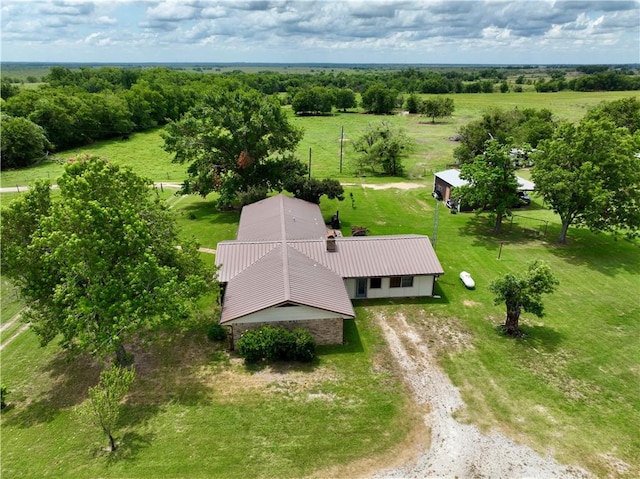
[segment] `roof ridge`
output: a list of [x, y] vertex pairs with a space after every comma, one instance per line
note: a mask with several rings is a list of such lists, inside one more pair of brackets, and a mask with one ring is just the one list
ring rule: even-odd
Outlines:
[[291, 293], [290, 276], [289, 267], [288, 254], [289, 246], [287, 245], [285, 240], [282, 240], [282, 255], [283, 275], [283, 279], [284, 295], [285, 301], [289, 301], [291, 298]]

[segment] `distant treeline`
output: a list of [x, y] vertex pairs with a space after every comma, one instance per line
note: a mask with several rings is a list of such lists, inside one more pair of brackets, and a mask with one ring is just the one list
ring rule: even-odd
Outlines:
[[[548, 77], [535, 79], [521, 74], [518, 70], [498, 67], [437, 69], [405, 67], [393, 70], [375, 69], [323, 71], [304, 73], [261, 71], [253, 73], [240, 70], [206, 74], [163, 67], [135, 68], [108, 66], [72, 68], [55, 66], [42, 79], [44, 85], [23, 87], [4, 76], [1, 83], [2, 114], [27, 120], [42, 129], [51, 151], [66, 149], [103, 139], [126, 136], [133, 132], [146, 130], [178, 119], [199, 101], [205, 93], [216, 87], [230, 90], [251, 88], [268, 95], [278, 94], [284, 103], [291, 103], [298, 92], [320, 88], [363, 94], [372, 87], [382, 85], [399, 95], [420, 93], [441, 94], [487, 93], [521, 91], [524, 84], [541, 92], [568, 89], [580, 91], [609, 90], [640, 90], [640, 74], [628, 67], [615, 68], [604, 66], [576, 67], [571, 69], [551, 68], [537, 71], [537, 75], [544, 71]], [[567, 71], [571, 71], [575, 78], [565, 79]], [[7, 165], [3, 160], [3, 167], [25, 166], [20, 164]]]

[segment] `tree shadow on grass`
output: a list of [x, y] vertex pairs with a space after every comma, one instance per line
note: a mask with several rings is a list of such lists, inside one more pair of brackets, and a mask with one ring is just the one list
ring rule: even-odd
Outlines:
[[41, 372], [50, 377], [52, 384], [48, 390], [41, 391], [37, 397], [32, 399], [28, 398], [25, 406], [17, 405], [10, 415], [6, 419], [6, 424], [26, 428], [36, 425], [50, 422], [55, 419], [62, 410], [81, 404], [86, 399], [88, 388], [95, 385], [98, 381], [102, 366], [100, 362], [86, 355], [73, 355], [63, 350], [57, 354], [49, 361], [42, 366]]
[[240, 210], [220, 210], [213, 201], [206, 202], [194, 203], [186, 205], [180, 207], [180, 210], [184, 213], [186, 217], [195, 220], [203, 220], [217, 224], [229, 224], [238, 225], [240, 214]]
[[550, 253], [573, 265], [586, 267], [612, 277], [617, 275], [621, 271], [633, 274], [640, 274], [640, 263], [638, 259], [640, 251], [640, 241], [631, 239], [620, 236], [616, 237], [610, 234], [602, 233], [598, 234], [582, 229], [571, 229], [565, 245], [555, 242], [546, 243], [545, 245]]
[[[136, 371], [136, 378], [127, 397], [125, 409], [131, 413], [123, 425], [132, 427], [147, 420], [158, 412], [162, 404], [176, 402], [187, 405], [197, 404], [208, 397], [210, 389], [206, 382], [199, 374], [200, 369], [209, 363], [212, 353], [205, 335], [199, 331], [181, 333], [173, 332], [163, 335], [148, 346], [137, 344], [126, 348], [133, 354]], [[25, 405], [18, 404], [3, 417], [6, 425], [24, 428], [53, 421], [62, 411], [79, 405], [88, 398], [88, 388], [97, 385], [104, 363], [86, 355], [75, 356], [63, 351], [57, 354], [41, 367], [41, 372], [52, 378], [49, 388], [38, 392], [36, 398], [28, 398]]]
[[[509, 338], [514, 340], [521, 346], [549, 353], [556, 351], [567, 336], [550, 327], [537, 325], [531, 326], [520, 324], [520, 328], [522, 336], [515, 338]], [[507, 338], [502, 329], [503, 324], [496, 326], [496, 331], [501, 335]]]
[[472, 213], [459, 213], [471, 215], [462, 227], [458, 231], [463, 236], [468, 236], [473, 238], [473, 245], [483, 247], [490, 251], [495, 251], [497, 256], [499, 251], [500, 243], [526, 244], [532, 242], [542, 243], [549, 235], [542, 236], [519, 227], [511, 227], [508, 217], [503, 222], [500, 234], [493, 233], [494, 221], [484, 216], [478, 216]]
[[156, 436], [151, 433], [141, 434], [131, 431], [129, 431], [124, 434], [119, 442], [118, 448], [114, 454], [109, 455], [107, 462], [107, 466], [117, 463], [121, 461], [131, 462], [136, 459], [140, 451], [150, 446]]

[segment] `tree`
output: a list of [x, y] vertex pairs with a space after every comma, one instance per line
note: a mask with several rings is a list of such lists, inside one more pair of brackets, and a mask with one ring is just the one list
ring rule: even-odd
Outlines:
[[527, 270], [520, 275], [510, 273], [491, 282], [489, 288], [491, 292], [495, 294], [494, 301], [495, 306], [502, 303], [506, 304], [506, 319], [503, 327], [505, 334], [512, 336], [521, 336], [522, 333], [519, 328], [519, 321], [520, 315], [523, 310], [534, 314], [538, 317], [542, 317], [544, 312], [542, 300], [542, 295], [552, 293], [559, 283], [552, 273], [550, 267], [542, 261], [535, 261], [528, 264]]
[[330, 199], [337, 199], [340, 201], [344, 201], [344, 189], [338, 180], [328, 178], [321, 180], [314, 178], [309, 178], [302, 176], [296, 176], [284, 182], [284, 189], [292, 193], [297, 198], [317, 204], [319, 204], [321, 196], [325, 195]]
[[213, 287], [213, 273], [202, 264], [195, 243], [182, 242], [182, 249], [175, 248], [179, 243], [174, 217], [149, 187], [149, 181], [103, 159], [86, 157], [70, 160], [58, 182], [59, 194], [52, 198], [48, 182], [40, 181], [2, 211], [1, 236], [1, 263], [3, 274], [10, 278], [30, 306], [23, 316], [44, 345], [59, 337], [62, 347], [73, 352], [84, 351], [97, 356], [115, 353], [120, 365], [131, 362], [123, 344], [134, 335], [153, 331], [162, 325], [179, 323], [189, 316], [198, 298]]
[[316, 115], [330, 113], [335, 102], [335, 98], [332, 90], [324, 87], [313, 87], [313, 88], [301, 90], [295, 94], [292, 100], [292, 108], [295, 113], [298, 114], [304, 113]]
[[45, 152], [52, 147], [47, 138], [44, 129], [27, 119], [20, 117], [14, 117], [1, 113], [2, 133], [1, 152], [2, 162], [0, 166], [3, 170], [13, 168], [19, 168], [28, 166], [45, 156]]
[[405, 102], [404, 107], [410, 114], [414, 114], [418, 113], [420, 105], [420, 101], [419, 97], [415, 94], [411, 93]]
[[372, 85], [365, 91], [362, 94], [361, 102], [364, 109], [371, 113], [378, 114], [390, 114], [395, 107], [398, 95], [396, 91], [388, 88], [385, 84], [380, 82]]
[[99, 382], [95, 387], [90, 387], [88, 391], [89, 401], [88, 409], [86, 413], [90, 420], [104, 432], [109, 439], [111, 452], [115, 451], [117, 447], [113, 434], [119, 419], [122, 400], [129, 390], [135, 378], [135, 370], [133, 367], [127, 368], [120, 367], [116, 365], [111, 365], [101, 372]]
[[19, 86], [12, 84], [8, 78], [2, 78], [0, 82], [0, 98], [6, 100], [11, 97], [17, 95], [20, 91]]
[[377, 125], [369, 125], [363, 135], [354, 141], [353, 144], [355, 151], [359, 153], [359, 164], [361, 168], [368, 167], [375, 173], [380, 168], [384, 174], [394, 176], [401, 175], [403, 171], [402, 158], [406, 156], [411, 152], [415, 145], [414, 140], [409, 137], [404, 130], [393, 126], [391, 123], [383, 121]]
[[462, 165], [460, 172], [460, 178], [468, 181], [468, 185], [455, 188], [452, 196], [462, 203], [478, 207], [479, 212], [485, 209], [491, 211], [496, 217], [493, 232], [497, 234], [501, 232], [502, 219], [511, 212], [517, 201], [518, 181], [515, 172], [515, 168], [509, 154], [509, 148], [500, 144], [495, 140], [489, 140], [483, 154], [476, 157], [473, 162]]
[[533, 156], [535, 162], [532, 171], [532, 178], [536, 185], [536, 189], [560, 217], [562, 224], [559, 242], [565, 243], [569, 226], [586, 227], [593, 231], [613, 231], [623, 228], [631, 235], [640, 228], [640, 159], [638, 155], [640, 148], [640, 134], [631, 135], [627, 128], [617, 126], [607, 118], [597, 120], [585, 118], [578, 125], [563, 123], [556, 131], [552, 138], [541, 142]]
[[555, 127], [551, 112], [546, 109], [520, 109], [506, 110], [498, 108], [493, 108], [483, 113], [481, 118], [470, 122], [459, 129], [460, 143], [454, 150], [454, 157], [459, 164], [463, 164], [472, 161], [475, 157], [484, 152], [486, 141], [490, 139], [497, 140], [500, 144], [515, 147], [520, 147], [526, 142], [531, 148], [536, 148], [539, 141], [545, 138], [550, 138]]
[[619, 127], [626, 127], [632, 135], [640, 129], [640, 101], [635, 97], [630, 97], [608, 102], [604, 102], [591, 110], [587, 113], [586, 118], [597, 119], [607, 118], [614, 122]]
[[352, 89], [345, 88], [339, 88], [334, 90], [335, 98], [335, 107], [342, 110], [344, 113], [349, 108], [353, 108], [357, 106], [356, 100], [356, 96]]
[[169, 124], [164, 134], [165, 150], [175, 154], [174, 162], [189, 163], [188, 172], [189, 177], [182, 186], [185, 193], [198, 193], [203, 196], [213, 192], [220, 193], [219, 205], [229, 205], [235, 198], [238, 192], [247, 190], [250, 186], [261, 186], [270, 190], [278, 187], [285, 177], [273, 175], [279, 172], [288, 173], [287, 168], [277, 166], [271, 169], [273, 163], [283, 163], [293, 167], [291, 157], [302, 137], [302, 131], [292, 125], [275, 97], [266, 97], [254, 90], [221, 91], [217, 90], [205, 96], [202, 103], [194, 107], [179, 121]]
[[454, 110], [454, 102], [452, 98], [444, 97], [432, 97], [434, 98], [429, 98], [422, 102], [419, 108], [421, 115], [433, 118], [431, 123], [435, 123], [435, 119], [448, 116], [451, 116]]

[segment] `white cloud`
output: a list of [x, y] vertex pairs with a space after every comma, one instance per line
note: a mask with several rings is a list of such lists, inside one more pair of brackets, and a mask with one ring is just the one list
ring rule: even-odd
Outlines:
[[105, 15], [97, 18], [95, 22], [96, 24], [109, 25], [114, 25], [118, 23], [118, 21], [114, 18]]
[[[503, 63], [516, 60], [521, 63], [529, 63], [528, 57], [550, 63], [630, 63], [640, 61], [640, 1], [486, 0], [332, 0], [328, 1], [284, 0], [261, 1], [213, 0], [111, 0], [89, 1], [2, 0], [1, 36], [4, 60], [64, 61], [67, 56], [84, 54], [91, 61], [120, 56], [123, 61], [168, 61], [279, 61], [295, 58], [299, 61], [395, 62]], [[22, 46], [27, 42], [41, 45], [41, 49], [30, 50], [28, 59]], [[85, 50], [71, 52], [78, 41], [88, 46]], [[115, 49], [116, 40], [136, 48]], [[70, 48], [49, 48], [53, 42]]]

